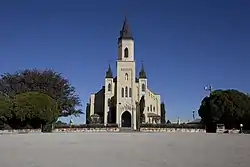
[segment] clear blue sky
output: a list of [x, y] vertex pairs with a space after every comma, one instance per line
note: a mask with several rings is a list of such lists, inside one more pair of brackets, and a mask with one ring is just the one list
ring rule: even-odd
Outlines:
[[[0, 73], [13, 72], [19, 69], [32, 68], [44, 69], [51, 68], [63, 74], [75, 87], [82, 101], [84, 111], [90, 94], [99, 90], [104, 83], [104, 77], [109, 61], [115, 72], [117, 53], [117, 39], [126, 12], [135, 40], [135, 54], [138, 70], [143, 60], [148, 77], [149, 87], [157, 93], [161, 94], [166, 106], [168, 119], [174, 120], [178, 117], [187, 120], [192, 118], [192, 110], [197, 110], [202, 99], [206, 94], [202, 88], [207, 84], [211, 84], [216, 89], [223, 89], [234, 88], [246, 92], [250, 92], [250, 1], [246, 0], [197, 0], [189, 1], [185, 0], [171, 1], [157, 0], [151, 1], [139, 0], [43, 0], [1, 0], [0, 4]], [[83, 122], [85, 116], [75, 119], [77, 123]]]

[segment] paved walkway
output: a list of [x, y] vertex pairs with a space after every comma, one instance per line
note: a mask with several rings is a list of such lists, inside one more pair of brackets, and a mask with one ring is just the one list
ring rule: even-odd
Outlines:
[[0, 166], [3, 167], [249, 167], [250, 161], [250, 135], [226, 134], [183, 133], [69, 133], [65, 134], [61, 133], [55, 134], [33, 134], [11, 135], [0, 135]]

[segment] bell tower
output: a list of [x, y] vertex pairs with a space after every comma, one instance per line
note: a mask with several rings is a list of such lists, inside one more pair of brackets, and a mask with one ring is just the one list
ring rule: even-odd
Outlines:
[[[132, 33], [129, 26], [127, 18], [125, 17], [123, 24], [123, 25], [120, 31], [120, 35], [118, 39], [118, 49], [117, 72], [117, 85], [116, 89], [117, 95], [117, 112], [116, 116], [117, 124], [120, 126], [125, 126], [124, 123], [131, 127], [133, 124], [133, 128], [136, 128], [136, 111], [135, 107], [136, 93], [136, 83], [135, 85], [136, 79], [135, 63], [134, 56], [134, 39], [132, 35]], [[126, 116], [126, 121], [125, 119]]]
[[134, 61], [134, 42], [131, 30], [130, 29], [127, 18], [125, 17], [123, 25], [121, 30], [120, 31], [120, 37], [118, 39], [118, 60], [125, 61]]

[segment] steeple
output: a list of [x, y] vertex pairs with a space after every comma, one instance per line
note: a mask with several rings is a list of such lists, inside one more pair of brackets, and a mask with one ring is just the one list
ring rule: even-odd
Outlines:
[[139, 78], [142, 79], [146, 79], [147, 78], [146, 73], [144, 69], [144, 66], [142, 61], [142, 65], [141, 70], [139, 73]]
[[106, 77], [104, 78], [113, 78], [112, 69], [111, 71], [110, 63], [108, 69], [106, 72]]
[[120, 36], [118, 40], [119, 41], [122, 39], [129, 39], [133, 40], [132, 32], [131, 31], [129, 27], [128, 21], [126, 15], [124, 20], [122, 29], [120, 31]]

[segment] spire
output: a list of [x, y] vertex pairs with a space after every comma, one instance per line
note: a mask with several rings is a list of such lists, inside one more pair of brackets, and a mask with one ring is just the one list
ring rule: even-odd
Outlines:
[[141, 70], [139, 73], [139, 78], [142, 79], [146, 79], [147, 78], [146, 73], [144, 69], [144, 65], [142, 61], [142, 65]]
[[106, 72], [106, 78], [113, 78], [112, 69], [111, 71], [110, 63], [108, 69]]
[[122, 29], [120, 31], [120, 35], [119, 40], [124, 39], [132, 39], [133, 40], [132, 32], [131, 31], [129, 27], [128, 21], [126, 16], [125, 14], [125, 19], [124, 20]]

